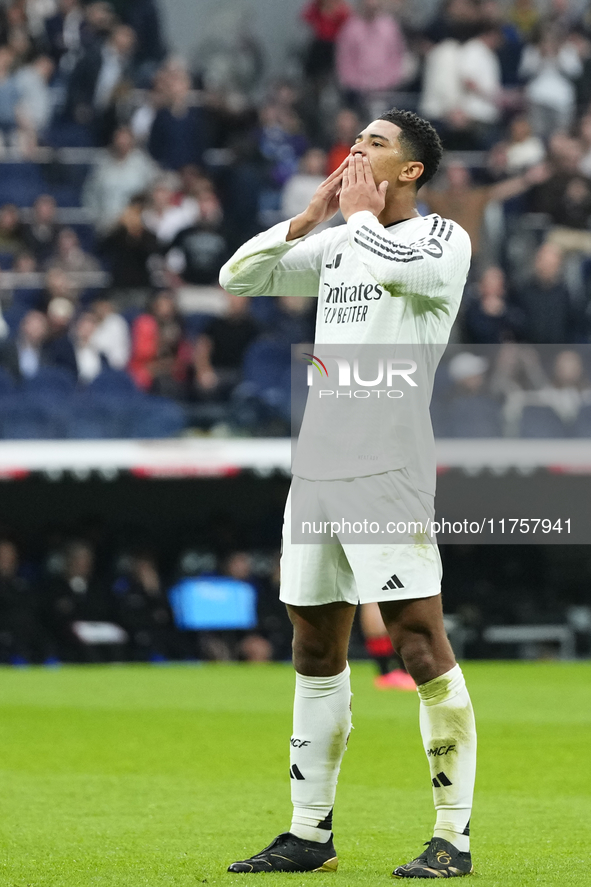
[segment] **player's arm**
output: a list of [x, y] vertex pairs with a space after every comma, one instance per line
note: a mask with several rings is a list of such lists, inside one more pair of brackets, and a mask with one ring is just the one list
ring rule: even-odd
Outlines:
[[469, 265], [471, 249], [468, 235], [459, 225], [438, 218], [429, 234], [413, 243], [400, 243], [396, 237], [396, 227], [385, 228], [377, 219], [385, 206], [386, 182], [376, 188], [368, 161], [358, 154], [344, 176], [341, 197], [341, 208], [347, 222], [350, 246], [373, 277], [394, 297], [406, 297], [416, 301], [421, 314], [430, 302], [432, 307], [448, 312], [449, 308], [442, 293], [453, 279], [465, 280]]
[[318, 225], [334, 216], [339, 208], [338, 199], [345, 162], [319, 186], [306, 210], [290, 220], [281, 223], [243, 244], [220, 270], [220, 283], [223, 288], [236, 295], [251, 296], [317, 296], [323, 248], [324, 232], [304, 241], [300, 239], [312, 232]]

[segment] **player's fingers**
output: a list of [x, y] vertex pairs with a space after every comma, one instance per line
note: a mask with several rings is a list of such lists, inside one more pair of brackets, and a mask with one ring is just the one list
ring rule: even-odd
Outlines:
[[325, 184], [331, 183], [342, 176], [343, 170], [347, 167], [349, 159], [349, 154], [341, 163], [325, 180]]
[[375, 184], [373, 178], [371, 167], [369, 160], [366, 156], [364, 156], [362, 165], [364, 176], [365, 182], [368, 184]]
[[343, 172], [341, 183], [341, 191], [349, 187], [349, 165], [346, 166]]
[[356, 181], [359, 183], [364, 183], [366, 180], [365, 176], [364, 161], [363, 155], [359, 154], [355, 154], [355, 163]]
[[355, 156], [351, 156], [346, 170], [349, 182], [351, 185], [355, 184], [357, 180], [356, 171], [356, 160]]

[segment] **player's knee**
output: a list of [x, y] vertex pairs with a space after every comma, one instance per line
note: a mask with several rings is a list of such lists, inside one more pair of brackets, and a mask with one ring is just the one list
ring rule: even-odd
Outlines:
[[295, 636], [293, 643], [293, 660], [296, 671], [301, 674], [313, 676], [330, 676], [341, 673], [346, 666], [346, 653], [344, 654], [327, 640], [305, 638]]
[[424, 676], [431, 673], [437, 662], [439, 645], [436, 638], [428, 629], [422, 629], [401, 631], [393, 643], [394, 647], [402, 658], [409, 672], [418, 682], [422, 682]]

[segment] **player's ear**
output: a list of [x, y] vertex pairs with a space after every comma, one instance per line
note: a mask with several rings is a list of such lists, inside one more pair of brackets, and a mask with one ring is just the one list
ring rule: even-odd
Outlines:
[[424, 170], [424, 164], [419, 161], [408, 161], [403, 167], [399, 175], [399, 180], [403, 182], [416, 182], [421, 176]]

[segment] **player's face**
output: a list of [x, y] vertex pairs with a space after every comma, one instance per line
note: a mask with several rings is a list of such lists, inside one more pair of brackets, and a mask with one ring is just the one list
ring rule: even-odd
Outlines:
[[393, 123], [382, 120], [374, 120], [358, 135], [351, 149], [351, 154], [360, 153], [368, 158], [376, 185], [386, 180], [392, 184], [397, 182], [402, 171], [408, 164], [408, 159], [399, 141], [401, 129]]

